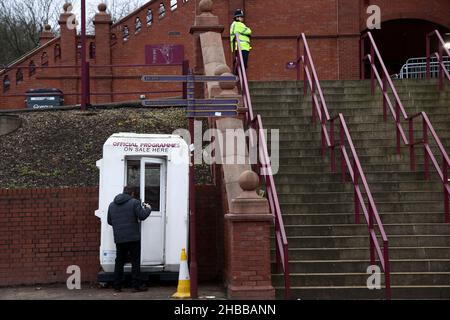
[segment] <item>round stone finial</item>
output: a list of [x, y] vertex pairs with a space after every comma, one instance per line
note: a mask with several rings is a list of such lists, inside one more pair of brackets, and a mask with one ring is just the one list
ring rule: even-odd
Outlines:
[[106, 3], [100, 3], [98, 6], [98, 11], [101, 12], [106, 12], [107, 8], [107, 7]]
[[64, 12], [66, 12], [67, 14], [69, 7], [72, 7], [73, 8], [71, 3], [68, 2], [63, 5]]
[[213, 8], [213, 1], [211, 0], [201, 0], [199, 4], [199, 6], [200, 12], [205, 13], [207, 13], [212, 12]]
[[258, 188], [259, 184], [259, 177], [255, 172], [248, 170], [242, 173], [239, 178], [238, 182], [243, 191], [254, 191]]
[[[234, 82], [219, 82], [219, 85], [222, 90], [232, 90], [236, 87], [236, 83]], [[235, 76], [231, 73], [227, 72], [220, 75], [224, 76]]]
[[230, 69], [227, 65], [221, 64], [215, 68], [214, 73], [216, 76], [220, 76], [226, 73], [230, 73], [231, 71]]
[[50, 32], [51, 30], [51, 26], [48, 24], [47, 23], [44, 27], [44, 29], [46, 32]]

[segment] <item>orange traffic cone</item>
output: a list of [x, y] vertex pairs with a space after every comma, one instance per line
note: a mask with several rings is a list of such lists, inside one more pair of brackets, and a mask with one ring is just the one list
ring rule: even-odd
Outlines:
[[190, 280], [188, 266], [187, 261], [187, 257], [185, 249], [183, 247], [181, 254], [181, 260], [179, 274], [179, 280], [178, 284], [177, 291], [176, 293], [172, 295], [172, 298], [190, 298]]

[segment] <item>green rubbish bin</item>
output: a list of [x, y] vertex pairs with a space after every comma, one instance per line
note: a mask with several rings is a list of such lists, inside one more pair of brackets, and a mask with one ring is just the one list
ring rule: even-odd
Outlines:
[[55, 107], [62, 106], [64, 102], [63, 93], [61, 90], [53, 88], [49, 89], [31, 89], [26, 92], [26, 100], [27, 108], [32, 109], [50, 109]]

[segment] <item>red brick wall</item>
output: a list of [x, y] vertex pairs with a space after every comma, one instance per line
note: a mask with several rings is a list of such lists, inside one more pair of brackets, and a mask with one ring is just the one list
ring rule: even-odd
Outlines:
[[[253, 49], [250, 59], [249, 80], [295, 80], [296, 70], [286, 70], [285, 65], [296, 58], [296, 36], [303, 32], [307, 34], [320, 79], [357, 79], [359, 75], [359, 34], [366, 29], [367, 14], [366, 9], [368, 5], [375, 4], [380, 5], [383, 21], [410, 18], [426, 20], [450, 28], [450, 0], [414, 0], [402, 1], [380, 0], [273, 0], [267, 1], [267, 5], [261, 5], [262, 0], [216, 0], [214, 4], [214, 14], [218, 15], [221, 23], [226, 27], [223, 36], [228, 61], [230, 61], [229, 38], [229, 26], [233, 12], [238, 7], [246, 9], [246, 21], [254, 33], [252, 40]], [[184, 45], [186, 57], [193, 64], [193, 40], [188, 31], [194, 22], [194, 0], [183, 3], [178, 0], [178, 9], [172, 12], [169, 0], [162, 0], [166, 6], [166, 17], [158, 20], [158, 9], [160, 1], [149, 3], [140, 11], [132, 13], [113, 27], [111, 31], [117, 35], [117, 43], [111, 47], [111, 59], [113, 64], [140, 64], [145, 62], [144, 49], [146, 44], [158, 44], [163, 43]], [[157, 68], [135, 69], [114, 69], [112, 83], [107, 79], [93, 78], [91, 85], [92, 91], [104, 91], [111, 87], [117, 92], [171, 89], [178, 89], [182, 87], [141, 83], [139, 75], [150, 73], [180, 73], [179, 68]], [[15, 86], [15, 75], [12, 71], [8, 72], [12, 83], [9, 94], [22, 93], [33, 87], [56, 87], [73, 92], [80, 92], [79, 79], [74, 71], [66, 75], [49, 70], [30, 79], [24, 71], [25, 83]], [[0, 108], [24, 107], [23, 97], [4, 97], [0, 90]], [[74, 56], [74, 41], [70, 38], [70, 43], [62, 42], [62, 47], [68, 48], [69, 52], [63, 52], [63, 60]], [[98, 41], [97, 59], [91, 59], [91, 65], [103, 61], [105, 56], [100, 51], [106, 41]], [[116, 95], [113, 101], [137, 100], [139, 95]], [[148, 7], [153, 9], [153, 26], [146, 25], [146, 14]], [[121, 31], [126, 24], [131, 34], [129, 40], [124, 43]], [[134, 31], [135, 19], [139, 16], [142, 22], [142, 30], [136, 35]], [[26, 65], [32, 57], [39, 66], [42, 50], [38, 50], [35, 55], [23, 61]], [[107, 96], [98, 97], [93, 96], [92, 103], [104, 102], [111, 98]], [[66, 104], [79, 103], [79, 98], [69, 95], [66, 99]], [[62, 63], [53, 61], [53, 47], [48, 49], [50, 65]], [[135, 76], [135, 79], [125, 79], [124, 76]], [[48, 75], [58, 77], [51, 80]], [[172, 93], [167, 96], [174, 96], [180, 94]], [[424, 43], [424, 38], [416, 40]], [[178, 35], [168, 33], [176, 31]]]
[[70, 188], [60, 189], [0, 190], [0, 285], [10, 285], [61, 282], [65, 282], [68, 277], [66, 270], [69, 265], [80, 265], [82, 281], [95, 281], [99, 266], [100, 226], [99, 219], [93, 215], [98, 206], [98, 188]]
[[[0, 190], [0, 286], [44, 283], [65, 282], [70, 275], [65, 273], [69, 265], [80, 265], [82, 281], [94, 282], [100, 269], [99, 258], [100, 236], [100, 221], [93, 213], [98, 207], [98, 187], [82, 188]], [[220, 192], [213, 186], [197, 186], [198, 255], [199, 277], [201, 281], [214, 280], [221, 277], [223, 260], [223, 217], [220, 200]]]
[[220, 188], [212, 185], [206, 186], [198, 186], [196, 190], [196, 204], [198, 228], [197, 239], [198, 253], [199, 279], [202, 281], [215, 280], [223, 278], [224, 248], [224, 241], [223, 237], [224, 227], [224, 223], [223, 212], [221, 206], [221, 197]]

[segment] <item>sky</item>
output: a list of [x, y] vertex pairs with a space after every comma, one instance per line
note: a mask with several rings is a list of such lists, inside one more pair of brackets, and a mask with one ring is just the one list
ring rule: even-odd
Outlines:
[[[104, 2], [108, 5], [113, 2], [117, 2], [115, 3], [120, 4], [126, 3], [131, 1], [129, 0], [86, 0], [87, 13], [92, 12], [98, 12], [97, 8], [99, 4]], [[76, 12], [77, 16], [80, 16], [81, 4], [81, 0], [73, 0], [67, 2], [71, 2], [74, 6], [74, 12]], [[135, 0], [131, 2], [135, 2], [141, 5], [145, 4], [146, 3], [150, 1], [148, 0]]]

